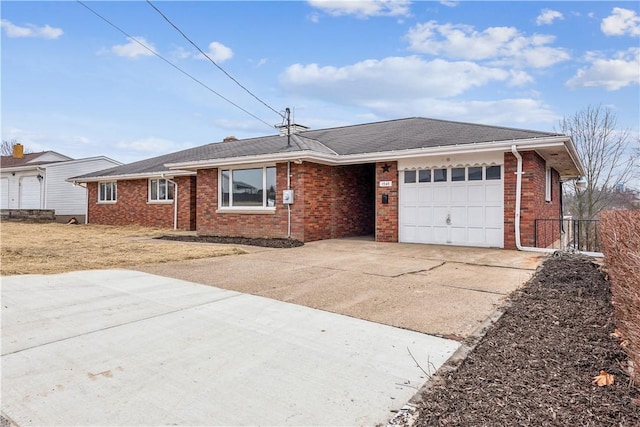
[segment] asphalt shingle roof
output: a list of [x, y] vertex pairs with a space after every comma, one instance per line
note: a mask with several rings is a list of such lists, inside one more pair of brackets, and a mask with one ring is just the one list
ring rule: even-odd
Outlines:
[[302, 131], [291, 136], [291, 145], [287, 147], [287, 137], [276, 135], [214, 143], [209, 144], [136, 162], [84, 175], [78, 178], [88, 178], [159, 173], [170, 171], [166, 164], [191, 162], [292, 152], [310, 152], [336, 156], [382, 152], [496, 141], [502, 141], [546, 137], [559, 135], [554, 133], [422, 118], [402, 119], [327, 129]]

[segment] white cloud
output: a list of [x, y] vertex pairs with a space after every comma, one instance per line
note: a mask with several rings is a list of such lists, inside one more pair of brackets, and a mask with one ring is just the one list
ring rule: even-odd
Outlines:
[[536, 23], [538, 26], [543, 25], [548, 25], [552, 24], [555, 19], [563, 20], [565, 18], [561, 12], [549, 9], [543, 9], [540, 15], [536, 18]]
[[534, 35], [528, 37], [522, 34], [514, 27], [490, 27], [482, 31], [478, 31], [472, 26], [460, 24], [438, 24], [435, 20], [417, 25], [410, 29], [406, 36], [410, 43], [410, 49], [417, 52], [435, 55], [441, 55], [452, 58], [470, 60], [494, 60], [498, 64], [509, 64], [519, 66], [530, 66], [536, 68], [543, 68], [569, 59], [570, 55], [564, 49], [547, 46], [555, 41], [555, 37], [551, 35]]
[[406, 0], [360, 0], [356, 1], [352, 0], [308, 0], [308, 3], [313, 7], [320, 9], [329, 14], [335, 16], [353, 15], [359, 18], [366, 18], [372, 16], [408, 16], [410, 13], [410, 1]]
[[624, 52], [619, 52], [612, 58], [606, 58], [597, 52], [588, 52], [586, 59], [590, 64], [588, 67], [579, 69], [575, 75], [565, 83], [569, 88], [588, 87], [602, 87], [610, 91], [614, 91], [633, 84], [640, 84], [640, 78], [640, 48], [631, 48]]
[[467, 61], [450, 62], [440, 59], [426, 61], [416, 56], [407, 57], [390, 57], [379, 60], [367, 60], [343, 67], [295, 64], [287, 68], [280, 78], [283, 87], [298, 94], [359, 105], [365, 105], [388, 99], [439, 98], [456, 96], [470, 89], [483, 86], [493, 82], [503, 82], [513, 86], [531, 81], [527, 74], [517, 72], [511, 73], [500, 68], [486, 67]]
[[128, 43], [121, 45], [115, 45], [111, 48], [111, 52], [112, 52], [119, 56], [131, 58], [135, 58], [139, 56], [151, 56], [154, 54], [140, 44], [146, 45], [149, 49], [156, 51], [154, 45], [146, 41], [145, 37], [135, 37], [131, 38], [127, 37]]
[[440, 3], [441, 4], [448, 7], [457, 7], [459, 3], [458, 1], [445, 0], [441, 0]]
[[0, 20], [0, 25], [5, 31], [6, 37], [15, 38], [21, 38], [26, 37], [50, 39], [56, 39], [63, 34], [63, 30], [59, 28], [55, 28], [47, 25], [41, 27], [31, 24], [26, 24], [26, 26], [18, 26], [5, 19]]
[[612, 9], [612, 15], [602, 20], [601, 25], [601, 29], [604, 34], [608, 36], [619, 36], [627, 34], [631, 36], [640, 36], [640, 17], [635, 10], [631, 10], [617, 7]]
[[[211, 42], [208, 47], [209, 47], [207, 54], [214, 62], [221, 63], [233, 57], [233, 53], [232, 49], [218, 42]], [[207, 59], [201, 53], [197, 57], [200, 59]]]

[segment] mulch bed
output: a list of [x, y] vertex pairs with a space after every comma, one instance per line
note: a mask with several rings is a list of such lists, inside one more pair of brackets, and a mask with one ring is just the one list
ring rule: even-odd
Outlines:
[[[630, 385], [626, 370], [628, 360], [618, 338], [610, 335], [616, 330], [609, 283], [605, 273], [587, 257], [565, 254], [547, 259], [530, 282], [513, 296], [504, 314], [456, 369], [451, 369], [438, 379], [422, 394], [417, 426], [640, 426], [640, 389]], [[614, 385], [600, 387], [592, 382], [602, 369], [615, 376]]]
[[171, 235], [166, 235], [157, 238], [159, 239], [189, 242], [210, 243], [245, 245], [274, 248], [290, 248], [302, 246], [304, 243], [298, 240], [293, 239], [273, 238], [252, 238], [236, 237], [214, 236], [193, 236]]

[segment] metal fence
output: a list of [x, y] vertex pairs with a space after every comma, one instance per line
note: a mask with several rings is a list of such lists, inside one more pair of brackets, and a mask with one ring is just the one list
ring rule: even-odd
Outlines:
[[574, 219], [571, 217], [566, 217], [562, 219], [535, 219], [535, 246], [541, 248], [545, 248], [561, 250], [574, 250], [584, 252], [591, 252], [598, 253], [602, 252], [601, 236], [599, 230], [599, 220], [594, 220]]

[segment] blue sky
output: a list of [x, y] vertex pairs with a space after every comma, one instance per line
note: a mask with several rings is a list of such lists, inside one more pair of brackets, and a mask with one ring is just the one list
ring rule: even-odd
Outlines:
[[[226, 71], [276, 112], [290, 107], [296, 122], [315, 129], [416, 116], [552, 131], [560, 119], [590, 105], [606, 105], [617, 114], [619, 127], [629, 129], [636, 138], [640, 130], [639, 92], [640, 70], [640, 16], [638, 2], [548, 1], [533, 2], [315, 1], [215, 1], [179, 2], [157, 1], [153, 4]], [[85, 2], [89, 7], [187, 73], [247, 111], [249, 115], [198, 84], [97, 17], [78, 2], [1, 1], [2, 28], [2, 139], [19, 141], [32, 151], [53, 150], [75, 158], [105, 155], [125, 163], [224, 139], [231, 135], [241, 138], [272, 134], [282, 118], [246, 92], [203, 57], [145, 1]]]

